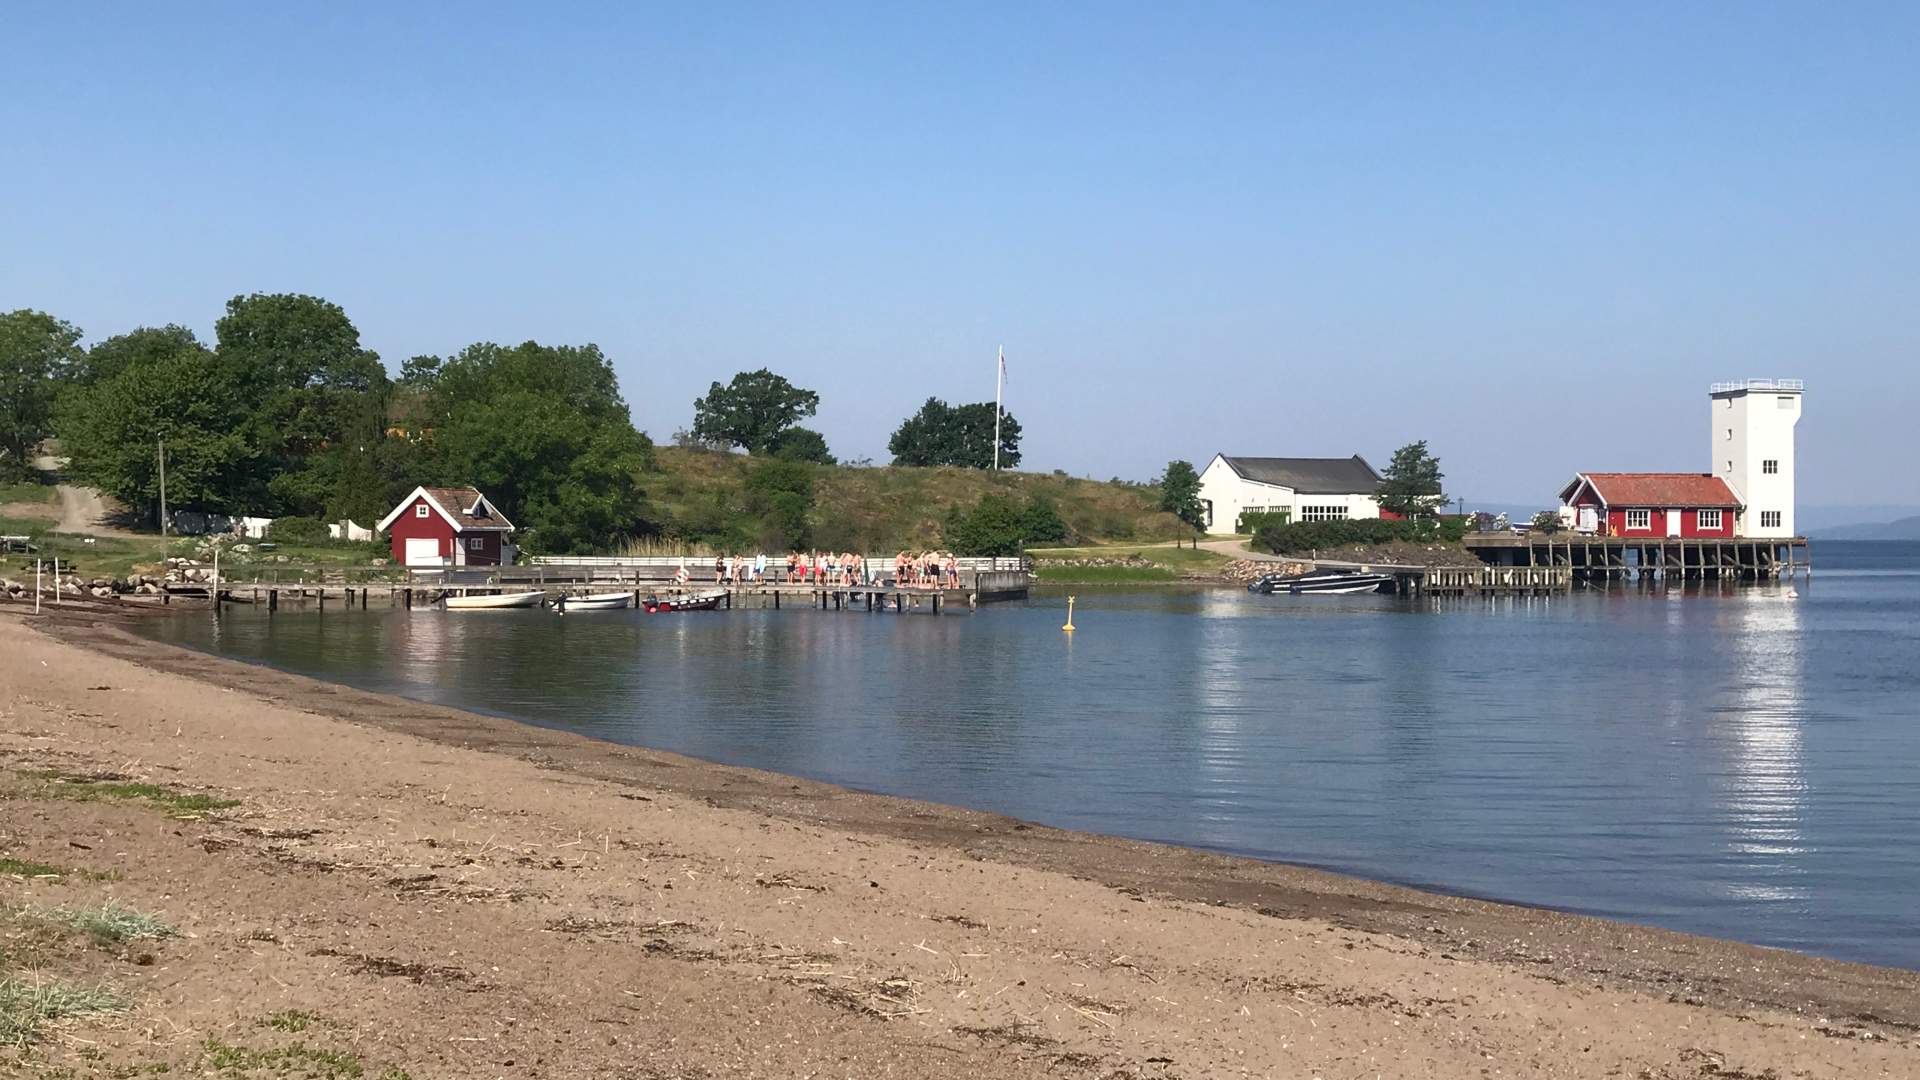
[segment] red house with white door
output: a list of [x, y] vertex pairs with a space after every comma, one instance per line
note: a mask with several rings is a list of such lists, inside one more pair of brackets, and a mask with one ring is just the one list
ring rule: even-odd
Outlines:
[[483, 494], [473, 487], [423, 487], [418, 487], [378, 524], [377, 530], [390, 532], [393, 561], [406, 566], [429, 567], [509, 565], [513, 562], [514, 547], [505, 541], [515, 527]]
[[1697, 539], [1731, 538], [1737, 535], [1736, 525], [1744, 506], [1726, 481], [1711, 474], [1677, 473], [1580, 473], [1561, 491], [1561, 503], [1574, 513], [1573, 528], [1580, 532], [1606, 536]]

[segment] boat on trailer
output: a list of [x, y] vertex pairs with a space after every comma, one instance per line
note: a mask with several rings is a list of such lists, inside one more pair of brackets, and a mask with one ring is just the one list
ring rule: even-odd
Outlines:
[[443, 601], [445, 607], [450, 610], [467, 610], [529, 608], [539, 606], [545, 601], [545, 593], [541, 591], [453, 596], [446, 596]]
[[1393, 575], [1374, 572], [1324, 569], [1296, 575], [1269, 574], [1251, 582], [1247, 588], [1251, 592], [1264, 595], [1283, 594], [1351, 594], [1376, 592], [1393, 584]]
[[578, 596], [559, 596], [554, 603], [555, 610], [560, 613], [579, 611], [627, 609], [633, 603], [633, 594], [625, 592], [590, 594]]
[[643, 603], [644, 610], [648, 613], [666, 613], [716, 609], [726, 596], [724, 589], [703, 593], [672, 597], [662, 599], [650, 595]]

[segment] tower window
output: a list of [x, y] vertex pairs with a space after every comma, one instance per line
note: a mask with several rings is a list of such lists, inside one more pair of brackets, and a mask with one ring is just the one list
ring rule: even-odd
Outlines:
[[1777, 510], [1762, 511], [1760, 515], [1761, 528], [1780, 528], [1782, 524], [1782, 512]]
[[1779, 463], [1777, 459], [1765, 459], [1762, 463], [1762, 470], [1763, 474], [1774, 475], [1779, 473]]

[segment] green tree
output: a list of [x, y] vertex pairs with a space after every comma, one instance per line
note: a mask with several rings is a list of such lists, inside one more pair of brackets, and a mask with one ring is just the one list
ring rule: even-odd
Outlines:
[[816, 414], [820, 398], [816, 392], [794, 386], [787, 379], [764, 369], [736, 374], [728, 385], [713, 382], [707, 395], [696, 400], [692, 433], [695, 438], [741, 447], [754, 455], [773, 451], [780, 436], [802, 418]]
[[431, 435], [422, 473], [446, 483], [470, 483], [480, 488], [520, 527], [519, 544], [533, 553], [584, 552], [613, 546], [623, 539], [655, 532], [637, 475], [653, 467], [652, 442], [634, 427], [610, 363], [596, 346], [548, 346], [530, 342], [511, 347], [488, 343], [472, 345], [437, 368], [421, 403]]
[[[991, 468], [994, 463], [995, 406], [989, 402], [951, 406], [937, 398], [929, 398], [917, 413], [905, 420], [890, 438], [889, 447], [895, 465], [926, 466], [952, 466], [981, 469]], [[1000, 466], [1007, 469], [1018, 466], [1020, 459], [1021, 426], [1011, 413], [1000, 413]]]
[[748, 473], [745, 485], [747, 511], [760, 517], [762, 524], [760, 544], [768, 550], [795, 550], [809, 546], [811, 539], [809, 520], [814, 500], [814, 477], [812, 467], [801, 461], [782, 459], [777, 456], [754, 464]]
[[786, 429], [775, 440], [773, 446], [773, 456], [785, 460], [831, 465], [836, 464], [836, 460], [829, 450], [823, 435], [811, 429], [796, 426]]
[[949, 514], [942, 532], [944, 544], [958, 555], [981, 556], [1018, 554], [1030, 544], [1057, 541], [1066, 537], [1066, 528], [1053, 506], [1041, 500], [1018, 501], [1004, 494], [986, 493], [971, 509], [957, 509]]
[[171, 326], [138, 330], [98, 343], [83, 364], [91, 373], [60, 400], [55, 423], [73, 475], [131, 505], [157, 511], [159, 491], [157, 449], [162, 439], [166, 443], [169, 506], [232, 513], [257, 512], [265, 499], [271, 459], [253, 417], [253, 386], [247, 375], [202, 346], [188, 329]]
[[[255, 403], [254, 420], [272, 434], [275, 462], [270, 488], [276, 507], [314, 518], [326, 512], [339, 495], [345, 463], [339, 459], [343, 453], [369, 453], [368, 417], [383, 399], [389, 381], [376, 353], [361, 347], [358, 331], [341, 307], [321, 298], [297, 294], [254, 294], [232, 297], [216, 327], [216, 352], [223, 363], [248, 382]], [[348, 442], [357, 449], [341, 451]]]
[[82, 332], [70, 324], [39, 311], [22, 309], [0, 315], [0, 477], [27, 475], [37, 446], [52, 433], [56, 398], [61, 387], [78, 365], [83, 354], [78, 345]]
[[1426, 441], [1422, 440], [1408, 444], [1395, 451], [1384, 474], [1376, 496], [1380, 508], [1412, 518], [1428, 515], [1448, 501], [1442, 491], [1443, 476], [1438, 460], [1428, 452]]
[[1198, 533], [1205, 529], [1204, 506], [1200, 497], [1200, 477], [1192, 464], [1184, 460], [1175, 460], [1169, 462], [1157, 483], [1159, 488], [1158, 509], [1174, 514]]

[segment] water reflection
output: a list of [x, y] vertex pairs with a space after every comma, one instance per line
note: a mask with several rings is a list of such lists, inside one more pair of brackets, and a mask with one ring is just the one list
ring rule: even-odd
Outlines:
[[1801, 813], [1807, 787], [1803, 769], [1804, 665], [1800, 617], [1805, 607], [1779, 587], [1748, 591], [1726, 602], [1727, 618], [1734, 632], [1723, 638], [1732, 660], [1726, 701], [1717, 718], [1729, 737], [1727, 766], [1714, 774], [1732, 873], [1725, 885], [1727, 894], [1745, 899], [1780, 903], [1805, 902], [1811, 894], [1805, 879]]

